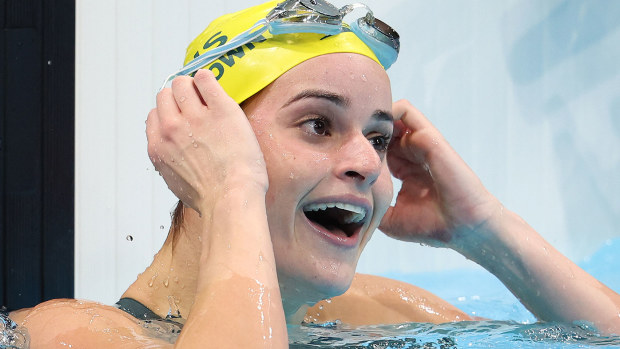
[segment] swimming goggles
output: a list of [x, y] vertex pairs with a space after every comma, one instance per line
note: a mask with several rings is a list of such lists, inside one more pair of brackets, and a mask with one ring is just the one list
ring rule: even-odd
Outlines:
[[[190, 75], [194, 73], [199, 69], [213, 62], [229, 51], [258, 39], [267, 31], [274, 35], [292, 33], [316, 33], [328, 35], [335, 35], [347, 31], [352, 31], [371, 49], [386, 70], [396, 61], [400, 47], [399, 36], [397, 32], [379, 19], [375, 18], [371, 10], [366, 5], [359, 3], [346, 5], [339, 9], [325, 0], [286, 0], [275, 7], [265, 18], [260, 20], [251, 27], [224, 44], [204, 53], [190, 61], [181, 69], [167, 77], [160, 90], [177, 76]], [[344, 17], [359, 8], [367, 10], [366, 15], [350, 23], [343, 22]]]

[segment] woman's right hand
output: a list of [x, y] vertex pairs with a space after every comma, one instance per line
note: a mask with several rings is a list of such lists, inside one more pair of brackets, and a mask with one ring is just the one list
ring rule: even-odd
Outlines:
[[186, 205], [201, 213], [210, 208], [205, 205], [238, 186], [255, 186], [266, 192], [268, 185], [268, 179], [264, 159], [256, 138], [245, 114], [236, 102], [226, 94], [210, 70], [201, 69], [196, 73], [194, 78], [185, 76], [175, 78], [171, 88], [166, 88], [157, 95], [157, 107], [149, 113], [146, 123], [149, 156], [156, 169], [160, 172], [171, 191]]

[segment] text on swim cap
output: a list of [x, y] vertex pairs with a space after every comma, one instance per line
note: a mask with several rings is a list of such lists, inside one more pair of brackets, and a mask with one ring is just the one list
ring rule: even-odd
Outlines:
[[[232, 67], [234, 66], [236, 62], [234, 57], [241, 59], [245, 56], [244, 46], [249, 50], [255, 49], [255, 45], [251, 42], [231, 50], [222, 56], [208, 67], [214, 74], [218, 81], [224, 74], [225, 70], [225, 66]], [[228, 37], [220, 31], [207, 40], [203, 46], [203, 50], [207, 50], [217, 43], [217, 47], [223, 45], [228, 41]], [[261, 35], [253, 41], [255, 42], [261, 43], [267, 39]], [[194, 58], [199, 56], [201, 52], [195, 51]]]

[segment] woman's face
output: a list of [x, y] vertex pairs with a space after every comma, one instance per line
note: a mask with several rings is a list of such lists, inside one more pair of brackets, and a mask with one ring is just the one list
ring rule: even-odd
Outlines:
[[387, 75], [380, 65], [368, 58], [357, 54], [337, 53], [317, 57], [300, 64], [283, 75], [244, 104], [245, 111], [253, 127], [265, 157], [269, 178], [269, 187], [266, 200], [267, 212], [283, 299], [292, 301], [296, 298], [311, 302], [343, 293], [350, 285], [360, 253], [378, 225], [392, 198], [392, 182], [386, 163], [386, 150], [393, 130], [391, 89]]

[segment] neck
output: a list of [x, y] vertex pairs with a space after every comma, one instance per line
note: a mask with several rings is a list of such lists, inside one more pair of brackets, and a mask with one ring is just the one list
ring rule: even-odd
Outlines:
[[122, 296], [132, 298], [140, 302], [161, 317], [165, 317], [169, 314], [176, 317], [180, 314], [181, 318], [186, 319], [193, 304], [196, 290], [196, 277], [199, 268], [200, 250], [195, 246], [202, 246], [197, 234], [191, 234], [190, 230], [183, 227], [199, 226], [197, 220], [201, 219], [193, 210], [187, 209], [185, 213], [185, 221], [174, 242], [171, 233], [168, 237], [163, 246], [155, 256], [151, 264], [143, 273], [139, 274], [136, 281], [126, 290]]
[[[185, 209], [184, 216], [184, 222], [174, 243], [171, 234], [167, 239], [163, 246], [155, 256], [151, 264], [123, 294], [122, 298], [132, 298], [143, 304], [158, 315], [165, 318], [169, 314], [175, 317], [180, 314], [182, 319], [187, 319], [196, 295], [197, 281], [201, 251], [197, 246], [203, 246], [200, 237], [201, 219], [196, 212], [190, 209]], [[283, 303], [287, 324], [300, 324], [303, 320], [310, 303], [315, 303], [302, 300], [298, 294], [290, 297], [285, 296], [286, 288], [281, 284], [281, 292], [283, 292]]]

